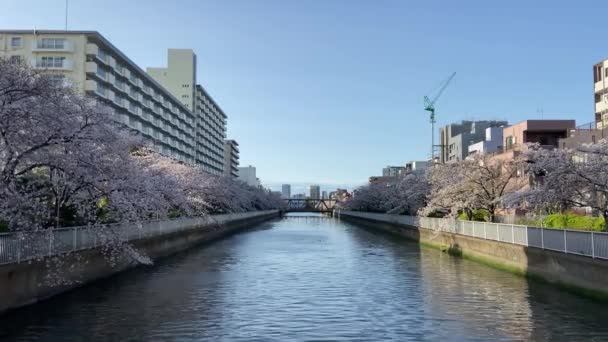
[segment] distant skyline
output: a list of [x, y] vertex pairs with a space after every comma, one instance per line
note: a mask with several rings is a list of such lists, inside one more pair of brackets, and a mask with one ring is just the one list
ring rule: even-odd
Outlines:
[[[369, 176], [379, 175], [385, 165], [402, 165], [409, 160], [423, 160], [429, 156], [430, 126], [421, 98], [456, 70], [456, 77], [437, 104], [437, 128], [448, 123], [465, 119], [502, 119], [514, 123], [526, 119], [575, 119], [578, 125], [593, 121], [592, 65], [608, 56], [608, 48], [601, 38], [606, 20], [594, 20], [594, 14], [608, 13], [606, 1], [530, 1], [516, 0], [507, 2], [471, 1], [324, 1], [289, 2], [285, 1], [202, 1], [194, 0], [154, 1], [69, 1], [69, 30], [97, 30], [141, 67], [165, 65], [167, 48], [192, 48], [198, 56], [198, 79], [228, 115], [228, 138], [238, 140], [241, 153], [241, 165], [254, 165], [263, 184], [275, 190], [283, 184], [316, 184], [351, 188], [366, 182]], [[1, 29], [64, 29], [65, 0], [28, 1], [4, 0], [0, 13]], [[292, 194], [301, 192], [292, 186]]]

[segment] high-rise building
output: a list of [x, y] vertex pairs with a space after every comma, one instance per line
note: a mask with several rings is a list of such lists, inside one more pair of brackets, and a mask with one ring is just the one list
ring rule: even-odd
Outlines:
[[440, 129], [440, 163], [446, 163], [457, 162], [465, 159], [469, 154], [468, 146], [472, 144], [476, 143], [485, 139], [485, 129], [489, 127], [494, 127], [507, 126], [507, 121], [493, 121], [463, 121], [459, 123], [453, 123], [445, 126]]
[[238, 177], [239, 155], [238, 143], [234, 140], [224, 140], [224, 176], [229, 176], [234, 178]]
[[291, 198], [291, 185], [289, 184], [283, 184], [282, 187], [282, 198], [287, 199]]
[[198, 157], [196, 125], [197, 117], [183, 101], [177, 98], [161, 84], [139, 67], [122, 52], [96, 31], [2, 30], [0, 34], [0, 57], [7, 57], [15, 61], [19, 60], [31, 65], [35, 69], [43, 70], [52, 74], [59, 84], [68, 84], [108, 106], [115, 121], [143, 136], [153, 149], [162, 154], [187, 163], [201, 163]]
[[312, 199], [320, 199], [320, 186], [318, 185], [310, 185], [309, 192], [310, 192], [310, 196], [308, 196]]
[[608, 58], [594, 65], [593, 69], [594, 85], [594, 104], [596, 128], [601, 129], [608, 127]]
[[246, 167], [238, 167], [238, 179], [242, 181], [251, 186], [257, 187], [260, 186], [260, 182], [256, 175], [256, 168], [250, 165]]
[[328, 195], [327, 191], [322, 191], [322, 193], [321, 198], [324, 199], [328, 199]]
[[148, 73], [157, 81], [164, 86], [188, 108], [196, 114], [196, 135], [197, 139], [196, 152], [197, 162], [201, 165], [203, 170], [210, 173], [219, 175], [224, 173], [224, 140], [226, 136], [226, 115], [204, 88], [196, 81], [197, 57], [191, 49], [169, 49], [167, 67], [160, 68], [156, 67], [147, 69]]

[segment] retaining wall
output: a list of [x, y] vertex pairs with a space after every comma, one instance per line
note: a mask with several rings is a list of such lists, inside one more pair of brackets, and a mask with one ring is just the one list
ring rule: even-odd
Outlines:
[[364, 225], [368, 227], [399, 235], [412, 240], [441, 249], [445, 251], [484, 263], [494, 267], [560, 285], [571, 290], [598, 298], [608, 299], [608, 260], [573, 254], [569, 254], [540, 248], [484, 239], [453, 233], [439, 231], [400, 223], [396, 215], [341, 211], [334, 213], [336, 217]]
[[[117, 273], [142, 264], [133, 259], [133, 254], [123, 251], [117, 254], [115, 259], [109, 259], [102, 251], [100, 246], [23, 262], [0, 265], [0, 313], [10, 309], [34, 303], [85, 284]], [[135, 249], [153, 260], [179, 252], [205, 242], [209, 242], [279, 216], [279, 210], [212, 216], [213, 220], [205, 220], [203, 224], [196, 220], [183, 220], [183, 225], [177, 229], [171, 229], [170, 233], [133, 240], [129, 242]], [[176, 220], [165, 221], [166, 225], [176, 226]]]

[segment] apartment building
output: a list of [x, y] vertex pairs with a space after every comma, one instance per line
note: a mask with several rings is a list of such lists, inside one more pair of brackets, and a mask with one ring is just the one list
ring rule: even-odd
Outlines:
[[485, 139], [485, 129], [489, 127], [499, 127], [508, 125], [507, 121], [463, 121], [459, 123], [453, 123], [445, 126], [440, 129], [440, 163], [450, 163], [464, 160], [469, 154], [468, 146]]
[[238, 143], [234, 140], [224, 140], [224, 176], [231, 177], [235, 178], [238, 177], [239, 155]]
[[144, 71], [99, 33], [93, 31], [13, 30], [1, 30], [0, 35], [0, 56], [27, 63], [36, 69], [41, 69], [54, 74], [58, 83], [69, 84], [99, 101], [108, 105], [115, 121], [142, 135], [157, 152], [180, 161], [193, 164], [197, 162], [196, 137], [195, 126], [197, 117], [187, 107], [162, 85]]
[[608, 58], [598, 63], [593, 66], [594, 92], [594, 107], [596, 128], [601, 129], [608, 127]]
[[224, 174], [225, 164], [224, 141], [226, 137], [226, 124], [227, 116], [204, 88], [196, 81], [197, 59], [192, 49], [169, 49], [167, 67], [153, 67], [147, 68], [148, 73], [157, 81], [165, 87], [188, 108], [196, 114], [196, 155], [197, 161], [202, 167], [204, 171], [219, 175]]

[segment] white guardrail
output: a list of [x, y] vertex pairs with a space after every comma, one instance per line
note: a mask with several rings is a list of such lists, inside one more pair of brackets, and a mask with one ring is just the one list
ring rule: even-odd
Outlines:
[[154, 237], [199, 227], [206, 227], [224, 224], [228, 222], [256, 217], [278, 212], [275, 210], [269, 210], [206, 216], [190, 218], [181, 218], [166, 220], [157, 220], [129, 223], [52, 229], [43, 231], [0, 233], [0, 264], [18, 263], [38, 258], [97, 247], [116, 241], [122, 242]]
[[480, 238], [561, 252], [571, 254], [581, 255], [595, 258], [608, 259], [608, 233], [600, 232], [548, 228], [496, 223], [469, 221], [463, 221], [452, 219], [409, 216], [348, 211], [340, 211], [338, 215], [346, 215], [390, 223], [414, 226]]

